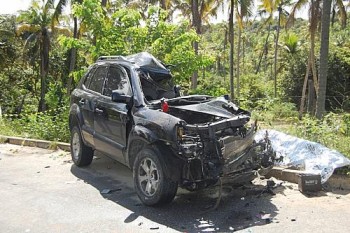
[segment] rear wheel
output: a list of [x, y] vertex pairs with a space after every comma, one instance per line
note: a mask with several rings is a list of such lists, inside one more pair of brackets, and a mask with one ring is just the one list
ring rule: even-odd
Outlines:
[[71, 131], [71, 143], [70, 141], [71, 147], [71, 154], [74, 164], [80, 167], [85, 166], [87, 166], [91, 164], [93, 157], [93, 152], [92, 148], [85, 145], [82, 139], [81, 134], [79, 129], [76, 125]]
[[135, 160], [133, 168], [134, 184], [137, 193], [140, 199], [144, 204], [149, 206], [160, 205], [164, 204], [169, 203], [173, 200], [176, 194], [178, 185], [177, 186], [177, 182], [175, 182], [170, 179], [165, 171], [167, 163], [163, 155], [158, 148], [147, 146], [139, 152]]

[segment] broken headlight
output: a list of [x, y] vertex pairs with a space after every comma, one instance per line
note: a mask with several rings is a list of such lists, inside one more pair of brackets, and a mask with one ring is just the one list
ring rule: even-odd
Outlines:
[[179, 149], [179, 154], [186, 157], [187, 158], [193, 158], [198, 157], [203, 147], [200, 137], [196, 134], [191, 134], [187, 132], [186, 131], [184, 127], [180, 124], [176, 127], [176, 132], [178, 143]]

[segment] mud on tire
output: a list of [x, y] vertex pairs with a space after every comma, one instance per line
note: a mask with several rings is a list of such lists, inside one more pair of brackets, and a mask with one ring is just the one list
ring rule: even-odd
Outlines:
[[138, 196], [142, 202], [146, 205], [151, 206], [166, 204], [171, 202], [174, 198], [176, 194], [178, 185], [177, 182], [172, 181], [168, 176], [165, 170], [167, 165], [164, 156], [158, 148], [154, 146], [147, 146], [138, 153], [134, 162], [133, 169], [134, 186]]

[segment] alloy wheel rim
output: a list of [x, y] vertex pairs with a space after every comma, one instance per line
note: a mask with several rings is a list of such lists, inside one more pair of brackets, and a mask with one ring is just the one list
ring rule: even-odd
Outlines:
[[160, 180], [159, 171], [156, 165], [152, 159], [148, 158], [144, 158], [141, 162], [139, 166], [138, 179], [141, 190], [146, 196], [150, 197], [154, 195], [157, 192], [159, 185]]
[[80, 141], [79, 136], [77, 132], [75, 132], [73, 136], [72, 142], [73, 156], [76, 161], [79, 159], [80, 147]]

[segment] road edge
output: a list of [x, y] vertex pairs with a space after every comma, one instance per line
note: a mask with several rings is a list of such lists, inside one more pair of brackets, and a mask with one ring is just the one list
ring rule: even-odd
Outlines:
[[51, 150], [59, 149], [70, 152], [70, 144], [68, 143], [50, 141], [44, 140], [32, 139], [17, 137], [0, 135], [0, 142], [18, 145], [25, 146], [37, 147], [45, 149], [53, 149]]
[[[274, 177], [281, 180], [286, 181], [297, 184], [299, 179], [300, 175], [307, 174], [309, 174], [304, 171], [296, 170], [280, 167], [275, 167], [266, 175], [264, 176], [267, 178]], [[328, 181], [322, 185], [326, 189], [335, 189], [346, 190], [350, 190], [350, 177], [345, 175], [342, 175], [334, 174], [327, 180]]]
[[[0, 135], [0, 143], [8, 143], [17, 145], [26, 146], [37, 147], [47, 149], [59, 149], [70, 152], [70, 144], [68, 143], [56, 142], [43, 140], [23, 138], [19, 137], [7, 136]], [[285, 168], [281, 167], [274, 167], [265, 177], [267, 178], [274, 177], [280, 180], [286, 181], [294, 183], [298, 183], [298, 179], [301, 174], [305, 174], [305, 171], [295, 170]], [[329, 179], [323, 186], [327, 189], [333, 189], [350, 190], [350, 177], [345, 175], [341, 175], [333, 174]]]

